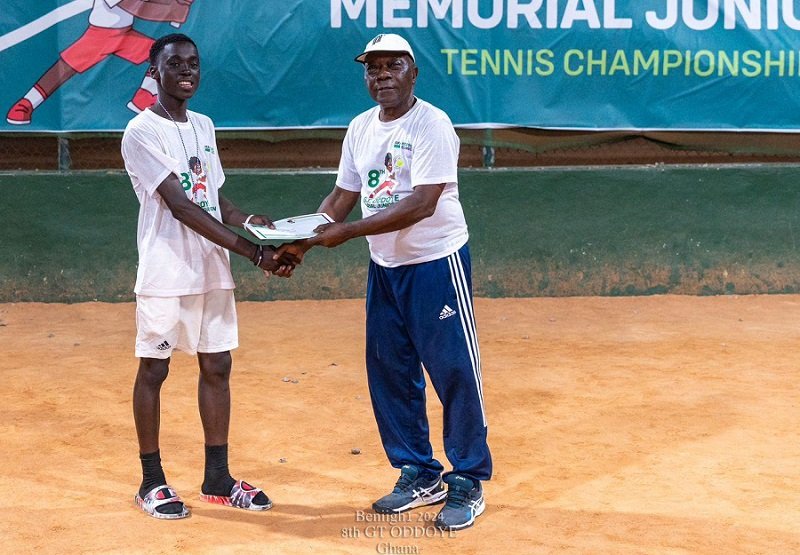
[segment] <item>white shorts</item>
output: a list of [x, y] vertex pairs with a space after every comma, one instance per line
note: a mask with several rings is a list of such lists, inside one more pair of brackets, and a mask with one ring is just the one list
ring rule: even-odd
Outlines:
[[213, 290], [205, 294], [169, 297], [136, 296], [136, 315], [137, 333], [135, 351], [137, 357], [164, 359], [171, 357], [174, 348], [192, 355], [198, 353], [213, 353], [224, 352], [238, 347], [238, 327], [233, 290]]

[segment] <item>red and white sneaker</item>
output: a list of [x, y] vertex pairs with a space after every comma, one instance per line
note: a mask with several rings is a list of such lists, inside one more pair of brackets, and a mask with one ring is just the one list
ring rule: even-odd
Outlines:
[[126, 106], [135, 113], [139, 113], [152, 106], [156, 103], [156, 95], [155, 95], [143, 88], [139, 88], [132, 99]]
[[31, 123], [32, 113], [34, 109], [32, 103], [26, 98], [22, 98], [14, 104], [7, 114], [7, 122], [13, 125], [27, 125]]

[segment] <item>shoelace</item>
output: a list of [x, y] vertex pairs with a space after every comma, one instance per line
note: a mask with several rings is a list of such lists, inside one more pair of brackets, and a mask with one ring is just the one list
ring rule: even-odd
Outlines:
[[394, 493], [399, 493], [404, 491], [413, 483], [413, 479], [407, 474], [403, 473], [397, 481], [394, 489]]
[[455, 507], [460, 507], [466, 505], [468, 496], [470, 490], [468, 490], [461, 488], [450, 488], [447, 495], [446, 506]]

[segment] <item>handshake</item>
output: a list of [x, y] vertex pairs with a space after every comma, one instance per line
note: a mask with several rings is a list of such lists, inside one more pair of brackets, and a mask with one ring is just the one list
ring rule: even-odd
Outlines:
[[302, 259], [305, 253], [312, 245], [308, 245], [308, 240], [299, 240], [291, 243], [284, 244], [279, 247], [258, 244], [253, 255], [250, 259], [253, 264], [261, 269], [267, 277], [274, 274], [280, 277], [291, 277], [296, 266], [302, 263]]
[[250, 259], [253, 264], [263, 270], [266, 276], [274, 275], [290, 278], [296, 266], [302, 263], [305, 253], [313, 246], [319, 245], [334, 247], [349, 239], [343, 232], [345, 228], [344, 224], [335, 222], [326, 214], [321, 213], [295, 217], [272, 222], [267, 216], [249, 216], [242, 226], [260, 241], [278, 240], [284, 242], [278, 247], [266, 244], [257, 244]]

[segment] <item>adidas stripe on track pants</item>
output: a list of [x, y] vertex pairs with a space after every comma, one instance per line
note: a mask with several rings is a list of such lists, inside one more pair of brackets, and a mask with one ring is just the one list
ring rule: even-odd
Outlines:
[[480, 359], [472, 300], [471, 265], [468, 246], [464, 245], [459, 251], [447, 257], [419, 264], [388, 268], [369, 262], [366, 307], [366, 360], [368, 383], [375, 416], [384, 448], [392, 466], [399, 468], [405, 464], [412, 464], [437, 473], [443, 472], [443, 465], [434, 458], [429, 436], [423, 365], [443, 406], [443, 443], [446, 456], [456, 473], [478, 480], [488, 480], [492, 473], [491, 457], [487, 443], [487, 428], [483, 397]]

